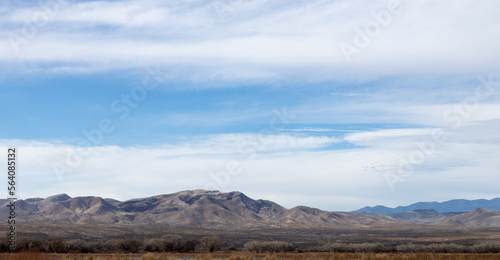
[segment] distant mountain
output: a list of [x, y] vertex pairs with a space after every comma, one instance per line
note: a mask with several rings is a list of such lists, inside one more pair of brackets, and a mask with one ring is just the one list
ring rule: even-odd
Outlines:
[[[217, 191], [195, 190], [122, 201], [107, 198], [93, 197], [78, 197], [72, 198], [65, 194], [61, 194], [45, 198], [35, 198], [17, 201], [16, 205], [19, 221], [30, 222], [103, 223], [110, 224], [156, 224], [178, 227], [228, 228], [269, 227], [367, 227], [371, 225], [382, 225], [400, 223], [405, 224], [405, 220], [398, 220], [388, 216], [351, 213], [329, 212], [302, 206], [287, 209], [271, 201], [265, 200], [254, 200], [239, 192], [222, 193]], [[9, 213], [6, 200], [0, 209], [0, 217], [4, 220]]]
[[447, 217], [433, 209], [416, 209], [418, 210], [411, 211], [409, 212], [395, 213], [388, 215], [396, 219], [407, 220], [415, 222], [430, 222], [445, 218]]
[[495, 199], [488, 200], [484, 199], [472, 200], [457, 199], [444, 202], [420, 202], [412, 204], [408, 206], [400, 206], [395, 208], [391, 208], [383, 206], [366, 207], [352, 212], [354, 213], [379, 214], [390, 215], [396, 213], [408, 212], [421, 209], [432, 209], [440, 213], [445, 213], [448, 215], [452, 215], [464, 212], [468, 212], [473, 211], [478, 208], [488, 209], [489, 210], [500, 211], [500, 198], [493, 198]]
[[380, 214], [387, 215], [395, 213], [399, 213], [394, 208], [390, 208], [385, 206], [377, 205], [379, 206], [370, 207], [368, 206], [358, 210], [352, 211], [352, 213], [375, 214]]

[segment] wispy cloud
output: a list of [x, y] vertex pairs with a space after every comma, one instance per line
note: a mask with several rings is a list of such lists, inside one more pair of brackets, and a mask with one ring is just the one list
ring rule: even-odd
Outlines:
[[350, 97], [363, 96], [367, 94], [357, 93], [338, 93], [332, 92], [328, 94], [331, 94], [329, 95], [336, 96], [343, 96]]
[[[418, 141], [429, 138], [428, 133], [431, 129], [398, 129], [366, 131], [362, 133], [348, 133], [343, 139], [326, 136], [304, 137], [287, 135], [223, 134], [192, 137], [176, 144], [160, 144], [153, 146], [104, 146], [94, 147], [94, 152], [77, 168], [59, 180], [50, 163], [66, 159], [68, 149], [75, 149], [63, 143], [15, 140], [0, 140], [0, 146], [17, 145], [20, 149], [23, 176], [19, 186], [22, 196], [47, 196], [55, 193], [66, 192], [73, 196], [82, 195], [97, 195], [124, 199], [178, 191], [184, 189], [202, 188], [211, 181], [209, 173], [223, 169], [228, 161], [237, 160], [242, 166], [242, 172], [232, 178], [223, 191], [242, 190], [255, 198], [271, 198], [288, 207], [303, 204], [331, 210], [354, 210], [371, 202], [391, 205], [406, 204], [421, 200], [444, 200], [458, 197], [467, 198], [488, 197], [494, 196], [497, 188], [494, 184], [500, 180], [495, 170], [500, 166], [497, 159], [499, 140], [495, 131], [498, 127], [498, 121], [488, 121], [478, 125], [465, 126], [455, 131], [449, 130], [447, 141], [437, 144], [435, 154], [425, 163], [416, 168], [414, 174], [398, 185], [395, 191], [390, 190], [382, 174], [367, 171], [362, 167], [387, 158], [397, 158], [414, 150]], [[250, 160], [241, 151], [242, 144], [257, 146], [259, 150], [256, 157]], [[358, 145], [353, 149], [330, 147], [342, 141]], [[291, 196], [299, 190], [308, 195], [303, 197]], [[464, 142], [469, 135], [475, 137]], [[424, 195], [416, 190], [426, 190]], [[317, 150], [320, 146], [329, 148]]]
[[0, 25], [4, 31], [14, 33], [1, 38], [0, 44], [3, 50], [12, 50], [12, 34], [20, 37], [19, 52], [5, 51], [0, 54], [2, 64], [23, 63], [30, 68], [63, 73], [76, 73], [88, 70], [111, 70], [143, 67], [152, 63], [173, 67], [185, 66], [183, 73], [193, 80], [203, 74], [203, 79], [243, 80], [248, 79], [273, 79], [299, 75], [311, 79], [344, 79], [358, 75], [365, 77], [371, 75], [386, 76], [412, 73], [436, 74], [477, 73], [497, 68], [499, 58], [495, 48], [500, 44], [498, 37], [494, 37], [500, 30], [496, 22], [496, 12], [500, 4], [495, 1], [448, 1], [437, 3], [423, 1], [403, 3], [401, 12], [378, 38], [351, 64], [347, 65], [338, 46], [339, 42], [350, 41], [355, 35], [355, 29], [364, 26], [372, 17], [372, 13], [386, 8], [387, 1], [376, 1], [368, 4], [364, 1], [332, 2], [313, 1], [296, 3], [284, 2], [250, 1], [239, 4], [221, 19], [214, 8], [217, 0], [204, 3], [179, 1], [162, 2], [129, 0], [131, 1], [108, 1], [85, 2], [64, 1], [46, 25], [37, 29], [36, 36], [26, 38], [23, 34], [23, 25], [44, 10], [37, 6], [18, 5], [8, 2], [1, 5], [2, 9], [10, 11], [0, 19]]
[[355, 130], [336, 129], [330, 128], [326, 128], [310, 127], [306, 127], [304, 128], [286, 129], [280, 129], [280, 131], [284, 131], [303, 132], [352, 132], [354, 131], [355, 133]]
[[366, 132], [349, 134], [344, 138], [347, 141], [367, 141], [371, 140], [385, 138], [383, 139], [392, 138], [402, 137], [417, 136], [423, 136], [430, 135], [437, 129], [386, 129], [382, 130]]

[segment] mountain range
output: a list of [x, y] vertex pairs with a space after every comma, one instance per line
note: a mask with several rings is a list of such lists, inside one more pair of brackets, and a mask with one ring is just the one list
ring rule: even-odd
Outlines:
[[[222, 193], [217, 191], [193, 190], [195, 191], [182, 191], [176, 193], [122, 201], [97, 197], [78, 197], [72, 198], [65, 194], [55, 195], [44, 199], [40, 198], [34, 198], [16, 201], [16, 213], [20, 221], [27, 222], [47, 222], [54, 221], [76, 223], [90, 223], [94, 222], [112, 224], [161, 224], [169, 226], [210, 228], [233, 227], [277, 227], [294, 226], [298, 227], [317, 226], [329, 226], [348, 225], [354, 227], [363, 227], [371, 225], [381, 225], [400, 221], [385, 215], [372, 215], [352, 213], [328, 212], [313, 208], [302, 206], [287, 209], [271, 201], [265, 200], [254, 200], [239, 192]], [[9, 213], [6, 200], [0, 200], [3, 205], [0, 209], [0, 217], [5, 220]]]
[[472, 200], [458, 199], [441, 202], [420, 202], [416, 203], [406, 206], [399, 206], [395, 208], [386, 207], [386, 206], [365, 207], [351, 212], [355, 213], [376, 214], [381, 214], [388, 215], [396, 213], [410, 212], [410, 211], [426, 209], [432, 209], [440, 213], [444, 213], [446, 215], [468, 212], [472, 211], [478, 208], [488, 209], [489, 210], [500, 211], [500, 198], [496, 198], [489, 200], [484, 199]]
[[[33, 198], [16, 201], [16, 211], [18, 222], [35, 223], [47, 223], [51, 222], [66, 223], [98, 223], [114, 225], [153, 224], [175, 227], [210, 228], [244, 228], [263, 227], [267, 228], [284, 227], [337, 227], [362, 228], [380, 226], [408, 225], [416, 222], [435, 225], [478, 227], [500, 227], [500, 211], [477, 209], [479, 205], [492, 209], [499, 203], [500, 199], [471, 201], [461, 200], [456, 200], [440, 203], [418, 203], [405, 207], [400, 207], [393, 209], [380, 206], [372, 208], [367, 207], [355, 212], [330, 212], [304, 206], [299, 206], [287, 209], [269, 200], [254, 200], [239, 192], [222, 193], [218, 191], [194, 190], [123, 201], [113, 199], [97, 197], [71, 197], [65, 194], [54, 195], [47, 198]], [[7, 217], [10, 212], [7, 200], [0, 200], [0, 218], [6, 221]], [[457, 213], [457, 211], [467, 211], [467, 213]]]

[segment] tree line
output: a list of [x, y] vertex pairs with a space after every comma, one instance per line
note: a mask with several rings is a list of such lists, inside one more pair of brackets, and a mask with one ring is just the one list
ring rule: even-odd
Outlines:
[[[226, 250], [241, 250], [258, 253], [279, 253], [296, 251], [301, 252], [359, 253], [485, 253], [500, 253], [500, 242], [494, 241], [487, 241], [472, 243], [472, 241], [463, 244], [453, 243], [396, 243], [392, 242], [384, 243], [350, 243], [328, 242], [321, 245], [296, 247], [292, 243], [284, 241], [252, 241], [240, 244], [238, 248], [230, 243], [224, 245], [218, 236], [207, 236], [197, 239], [183, 237], [179, 235], [169, 234], [161, 237], [146, 239], [127, 238], [111, 239], [100, 241], [90, 241], [81, 239], [65, 240], [56, 236], [49, 236], [42, 238], [34, 238], [22, 237], [18, 239], [16, 248], [19, 253], [24, 251], [54, 253], [92, 253], [125, 252], [129, 253], [150, 252], [177, 252], [181, 253], [196, 252], [211, 252], [220, 251], [224, 246]], [[0, 244], [0, 252], [6, 252], [10, 251], [8, 240], [4, 239]]]
[[[43, 238], [19, 238], [16, 244], [16, 250], [19, 252], [25, 251], [55, 253], [86, 253], [109, 252], [128, 252], [133, 253], [144, 252], [187, 252], [204, 251], [213, 252], [221, 249], [220, 237], [214, 236], [207, 236], [200, 239], [185, 239], [177, 235], [166, 235], [162, 237], [143, 240], [132, 238], [112, 239], [104, 241], [87, 241], [82, 239], [70, 240], [65, 241], [61, 238], [56, 236], [50, 236]], [[6, 252], [10, 251], [8, 241], [5, 240], [0, 243], [0, 252]]]

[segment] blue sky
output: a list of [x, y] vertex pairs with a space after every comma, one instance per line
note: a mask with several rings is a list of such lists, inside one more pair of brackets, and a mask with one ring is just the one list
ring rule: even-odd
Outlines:
[[35, 4], [30, 1], [3, 1], [0, 5], [0, 110], [1, 114], [0, 143], [2, 147], [19, 146], [21, 160], [19, 186], [21, 197], [43, 197], [58, 193], [67, 193], [71, 196], [91, 195], [127, 199], [192, 189], [214, 188], [223, 191], [239, 190], [252, 197], [270, 199], [288, 207], [301, 204], [329, 210], [353, 210], [368, 205], [404, 205], [419, 201], [439, 201], [457, 198], [473, 199], [498, 197], [497, 185], [500, 179], [495, 170], [499, 167], [500, 87], [500, 42], [497, 10], [500, 4], [494, 1], [350, 1], [215, 1], [84, 1], [50, 0]]

